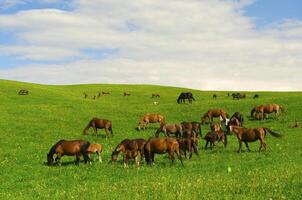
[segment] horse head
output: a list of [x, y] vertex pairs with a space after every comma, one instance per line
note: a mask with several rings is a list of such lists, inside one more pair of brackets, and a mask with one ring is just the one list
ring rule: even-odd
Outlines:
[[53, 160], [54, 162], [53, 156], [53, 154], [52, 156], [49, 152], [47, 155], [47, 163], [49, 166], [53, 165]]

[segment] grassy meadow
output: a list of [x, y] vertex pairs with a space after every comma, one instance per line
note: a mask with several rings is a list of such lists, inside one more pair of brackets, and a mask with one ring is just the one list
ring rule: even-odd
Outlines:
[[[251, 98], [256, 92], [246, 92], [248, 98], [241, 100], [233, 100], [227, 96], [227, 92], [215, 92], [218, 97], [215, 101], [211, 98], [214, 92], [192, 90], [188, 89], [146, 85], [109, 85], [105, 84], [58, 86], [40, 85], [10, 81], [0, 80], [0, 173], [1, 177], [0, 192], [0, 199], [145, 199], [302, 199], [302, 137], [301, 128], [290, 128], [296, 118], [302, 123], [302, 92], [258, 92], [260, 99]], [[224, 108], [230, 115], [237, 111], [244, 114], [246, 127], [267, 127], [284, 135], [280, 138], [275, 138], [268, 134], [266, 140], [268, 150], [264, 153], [258, 153], [259, 142], [250, 143], [251, 152], [243, 151], [240, 155], [236, 152], [238, 148], [237, 138], [233, 135], [228, 137], [228, 145], [225, 149], [220, 142], [212, 151], [203, 149], [205, 142], [200, 140], [200, 159], [194, 155], [191, 160], [185, 159], [183, 168], [177, 159], [174, 165], [170, 164], [168, 157], [164, 155], [155, 155], [155, 165], [151, 167], [144, 165], [138, 168], [132, 163], [129, 168], [124, 168], [121, 162], [114, 165], [108, 163], [112, 151], [119, 142], [126, 138], [148, 138], [154, 134], [158, 125], [152, 124], [148, 130], [139, 132], [134, 129], [140, 117], [146, 112], [165, 114], [168, 123], [177, 123], [183, 121], [199, 121], [201, 116], [210, 108]], [[93, 142], [101, 143], [104, 147], [103, 156], [104, 163], [94, 162], [90, 165], [81, 164], [77, 166], [73, 163], [75, 157], [62, 157], [62, 166], [47, 167], [44, 163], [50, 147], [60, 139], [83, 139]], [[277, 119], [272, 116], [264, 121], [255, 121], [248, 118], [250, 111], [257, 104], [277, 103], [283, 105], [285, 113]], [[112, 120], [114, 137], [106, 140], [104, 130], [99, 130], [99, 138], [93, 136], [91, 128], [88, 135], [83, 135], [82, 131], [92, 117], [104, 118]], [[177, 104], [176, 99], [181, 91], [191, 91], [196, 100], [192, 105], [186, 104]], [[109, 91], [112, 95], [105, 95], [96, 101], [91, 98], [100, 91]], [[17, 94], [19, 90], [24, 88], [29, 90], [29, 95], [21, 96]], [[162, 97], [156, 100], [151, 98], [151, 93], [159, 93]], [[202, 125], [203, 136], [209, 131], [209, 125]], [[131, 96], [125, 97], [121, 94], [125, 91], [130, 92]], [[89, 95], [87, 99], [83, 99], [83, 91]], [[228, 167], [232, 168], [231, 173], [227, 172]], [[153, 101], [159, 101], [158, 105], [154, 105]]]

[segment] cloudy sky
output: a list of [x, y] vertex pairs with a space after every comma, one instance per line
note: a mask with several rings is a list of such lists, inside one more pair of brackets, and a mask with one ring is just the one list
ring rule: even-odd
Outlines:
[[169, 85], [208, 90], [302, 90], [302, 1], [297, 0], [151, 0], [5, 0], [0, 0], [0, 79], [6, 79], [49, 84], [108, 83], [124, 83]]

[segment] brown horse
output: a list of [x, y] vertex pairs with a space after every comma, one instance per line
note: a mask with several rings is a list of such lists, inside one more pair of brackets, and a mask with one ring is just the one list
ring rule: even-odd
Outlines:
[[254, 107], [251, 111], [251, 117], [255, 117], [255, 113], [257, 114], [258, 112], [261, 116], [261, 119], [264, 120], [265, 118], [265, 114], [268, 114], [275, 113], [275, 117], [278, 117], [284, 110], [282, 106], [277, 104], [269, 104], [267, 105], [261, 105]]
[[219, 131], [221, 130], [221, 125], [217, 123], [211, 123], [210, 127], [211, 131], [216, 131], [214, 132]]
[[153, 93], [151, 97], [152, 98], [160, 98], [160, 94], [156, 93]]
[[176, 153], [183, 167], [183, 165], [182, 158], [180, 152], [179, 144], [176, 139], [167, 137], [169, 138], [150, 138], [147, 142], [145, 146], [145, 157], [146, 161], [150, 166], [154, 161], [154, 154], [162, 154], [169, 153], [172, 164], [174, 163], [174, 153]]
[[113, 152], [112, 153], [112, 162], [115, 162], [120, 152], [122, 152], [124, 157], [124, 165], [125, 167], [129, 165], [129, 159], [134, 158], [137, 166], [139, 166], [139, 162], [137, 157], [139, 152], [141, 157], [141, 161], [143, 161], [144, 157], [144, 147], [146, 143], [147, 142], [143, 139], [135, 139], [129, 140], [131, 139], [125, 139], [119, 144], [117, 146]]
[[124, 92], [123, 95], [125, 96], [129, 96], [132, 95], [128, 92]]
[[293, 126], [292, 124], [292, 128], [298, 128], [299, 127], [299, 123], [297, 119], [295, 119], [295, 122]]
[[266, 149], [266, 144], [264, 140], [267, 132], [271, 134], [272, 136], [277, 137], [281, 137], [281, 135], [272, 131], [271, 129], [267, 128], [246, 128], [235, 126], [230, 126], [230, 131], [234, 133], [237, 137], [239, 143], [239, 147], [238, 152], [239, 154], [241, 152], [242, 144], [242, 142], [244, 142], [248, 151], [250, 151], [248, 144], [248, 142], [255, 142], [256, 140], [260, 140], [260, 144], [259, 151], [260, 152], [263, 147], [265, 151]]
[[194, 150], [194, 153], [198, 156], [199, 156], [198, 149], [198, 148], [195, 141], [194, 142], [194, 138], [183, 138], [181, 139], [177, 139], [177, 140], [179, 144], [181, 154], [182, 153], [184, 153], [186, 159], [187, 157], [186, 153], [188, 150], [189, 154], [189, 159], [191, 159], [193, 152]]
[[208, 143], [210, 143], [210, 148], [212, 151], [212, 146], [215, 146], [215, 142], [219, 142], [221, 141], [224, 145], [225, 148], [227, 145], [227, 137], [225, 133], [221, 130], [218, 131], [216, 131], [208, 132], [204, 138], [206, 141], [205, 149], [207, 149]]
[[158, 135], [162, 132], [166, 135], [164, 136], [170, 137], [170, 134], [174, 134], [177, 137], [182, 137], [183, 131], [181, 124], [161, 124], [160, 128], [156, 131], [155, 136], [158, 137], [160, 136]]
[[88, 141], [80, 140], [74, 140], [70, 141], [66, 140], [61, 140], [56, 143], [56, 144], [52, 146], [48, 154], [47, 155], [47, 163], [49, 166], [54, 164], [54, 162], [53, 155], [56, 154], [55, 162], [60, 165], [61, 163], [60, 164], [61, 157], [65, 155], [70, 156], [76, 156], [76, 164], [79, 164], [80, 160], [80, 157], [83, 155], [85, 163], [90, 162], [90, 159], [87, 152], [87, 148], [91, 145], [90, 144]]
[[157, 114], [150, 114], [148, 113], [146, 114], [142, 117], [141, 118], [136, 129], [138, 130], [138, 131], [142, 129], [144, 130], [146, 129], [148, 124], [151, 123], [158, 123], [162, 124], [165, 123], [165, 117], [163, 115]]
[[181, 124], [183, 128], [183, 130], [188, 130], [193, 131], [197, 134], [196, 136], [198, 137], [198, 134], [201, 138], [202, 136], [201, 124], [198, 122], [192, 121], [194, 122], [181, 122]]
[[102, 162], [102, 158], [101, 154], [103, 149], [101, 144], [96, 143], [94, 144], [90, 144], [87, 149], [86, 152], [89, 154], [96, 153], [98, 157], [99, 162]]
[[208, 118], [211, 121], [209, 122], [213, 122], [213, 118], [216, 117], [222, 118], [223, 121], [227, 121], [228, 117], [229, 117], [227, 113], [227, 112], [222, 109], [209, 109], [203, 116], [201, 119], [201, 123], [204, 124]]
[[110, 95], [110, 92], [106, 92], [102, 91], [102, 95]]
[[107, 139], [109, 136], [113, 136], [112, 126], [112, 122], [110, 120], [104, 119], [94, 118], [92, 119], [91, 119], [87, 126], [84, 128], [83, 133], [84, 134], [88, 134], [88, 130], [91, 126], [93, 128], [94, 132], [94, 133], [97, 137], [97, 129], [105, 129]]

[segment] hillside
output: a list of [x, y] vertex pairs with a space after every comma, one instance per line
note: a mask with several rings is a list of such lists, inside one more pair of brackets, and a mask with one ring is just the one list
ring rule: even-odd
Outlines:
[[[227, 96], [227, 92], [217, 92], [192, 90], [180, 88], [145, 85], [119, 85], [107, 84], [52, 86], [0, 80], [0, 159], [1, 188], [0, 193], [1, 199], [34, 199], [38, 198], [71, 199], [90, 199], [94, 198], [107, 199], [117, 199], [121, 197], [125, 199], [271, 199], [299, 199], [302, 195], [302, 154], [301, 145], [302, 139], [301, 128], [294, 129], [290, 127], [295, 119], [302, 120], [301, 92], [258, 92], [260, 99], [253, 99], [254, 92], [246, 92], [248, 98], [237, 101]], [[172, 166], [167, 156], [155, 155], [155, 165], [151, 167], [144, 165], [137, 169], [133, 164], [126, 170], [120, 162], [114, 165], [108, 163], [112, 151], [119, 142], [126, 138], [148, 138], [154, 135], [158, 125], [152, 124], [148, 130], [139, 132], [135, 130], [139, 118], [145, 113], [160, 113], [166, 116], [168, 123], [178, 123], [182, 121], [200, 121], [200, 116], [210, 108], [222, 108], [232, 115], [236, 110], [244, 114], [246, 127], [268, 127], [284, 135], [280, 140], [267, 134], [266, 141], [269, 150], [265, 153], [258, 153], [259, 141], [250, 144], [251, 152], [236, 153], [238, 146], [237, 137], [229, 136], [229, 143], [227, 149], [220, 143], [212, 150], [204, 151], [204, 141], [200, 141], [200, 159], [194, 155], [192, 159], [184, 161], [184, 169], [177, 160]], [[51, 167], [44, 165], [49, 148], [60, 139], [83, 139], [103, 144], [104, 148], [103, 155], [104, 163], [95, 162], [91, 165], [86, 165], [82, 163], [78, 166], [73, 165], [74, 157], [63, 157], [61, 162], [66, 163], [61, 166]], [[283, 105], [286, 112], [276, 120], [272, 115], [269, 119], [262, 121], [249, 120], [249, 113], [254, 105], [276, 103]], [[114, 137], [106, 141], [104, 130], [99, 130], [99, 138], [93, 137], [91, 129], [88, 135], [83, 135], [82, 131], [92, 117], [106, 118], [112, 120]], [[192, 91], [196, 100], [192, 105], [186, 104], [177, 105], [176, 100], [181, 91]], [[95, 100], [91, 98], [100, 91], [109, 91], [111, 95], [104, 95]], [[23, 96], [17, 94], [20, 89], [29, 89], [29, 95]], [[162, 97], [156, 100], [151, 98], [151, 93], [159, 93]], [[209, 131], [209, 125], [202, 125], [203, 135]], [[126, 91], [132, 95], [125, 97], [121, 94]], [[88, 99], [83, 99], [83, 92], [88, 93]], [[218, 96], [216, 100], [212, 99], [214, 92]], [[232, 169], [231, 173], [227, 173], [228, 166]], [[156, 106], [153, 101], [159, 101]]]

